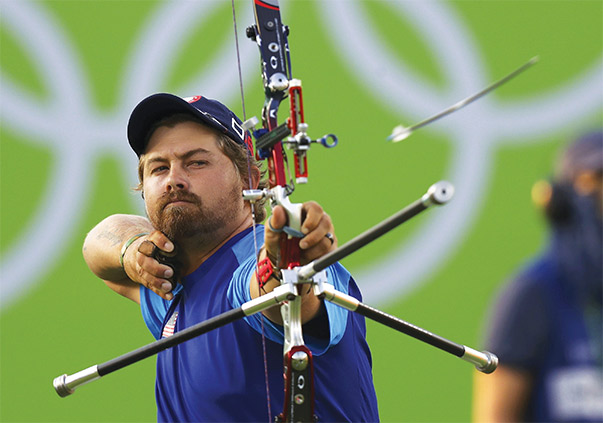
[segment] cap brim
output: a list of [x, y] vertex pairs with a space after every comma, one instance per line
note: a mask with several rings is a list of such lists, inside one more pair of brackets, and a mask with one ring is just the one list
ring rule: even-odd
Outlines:
[[168, 116], [180, 113], [186, 113], [194, 115], [210, 125], [214, 126], [216, 125], [185, 100], [177, 96], [166, 93], [158, 93], [150, 96], [141, 101], [135, 108], [130, 117], [127, 131], [129, 143], [134, 152], [139, 156], [143, 154], [146, 148], [147, 137], [152, 126], [158, 121]]

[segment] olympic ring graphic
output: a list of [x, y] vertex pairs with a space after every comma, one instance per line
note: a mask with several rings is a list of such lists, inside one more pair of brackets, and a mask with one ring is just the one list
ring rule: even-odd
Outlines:
[[[43, 8], [43, 3], [26, 1], [2, 2], [2, 25], [26, 51], [39, 72], [49, 95], [42, 101], [0, 72], [0, 84], [2, 88], [0, 124], [27, 139], [52, 149], [54, 162], [43, 196], [32, 218], [3, 256], [0, 265], [0, 307], [5, 307], [22, 297], [39, 282], [73, 237], [80, 210], [86, 205], [88, 188], [92, 183], [93, 160], [98, 154], [108, 152], [118, 157], [131, 187], [136, 179], [134, 158], [123, 139], [127, 116], [137, 102], [150, 93], [162, 91], [179, 49], [193, 29], [203, 24], [212, 11], [225, 3], [215, 0], [199, 2], [165, 2], [156, 9], [139, 34], [120, 81], [118, 105], [109, 113], [97, 111], [91, 101], [91, 88], [72, 42], [56, 20]], [[599, 61], [579, 77], [554, 91], [526, 100], [500, 103], [491, 98], [483, 98], [479, 104], [432, 128], [444, 132], [454, 148], [448, 178], [457, 186], [457, 197], [445, 211], [432, 213], [419, 233], [378, 261], [357, 273], [368, 303], [380, 303], [403, 296], [443, 265], [463, 239], [479, 211], [489, 182], [489, 171], [496, 146], [511, 139], [525, 140], [537, 134], [552, 133], [601, 109], [603, 64]], [[433, 51], [446, 77], [447, 87], [438, 90], [401, 61], [395, 60], [373, 31], [357, 0], [344, 2], [328, 1], [318, 3], [331, 39], [359, 82], [384, 105], [416, 120], [421, 119], [484, 87], [492, 79], [486, 72], [474, 40], [448, 3], [435, 1], [388, 3], [394, 13], [412, 23]], [[183, 96], [195, 94], [199, 87], [210, 87], [203, 95], [223, 99], [238, 97], [238, 87], [232, 40], [228, 40], [210, 65], [177, 87], [176, 93]], [[244, 81], [256, 77], [258, 63], [255, 48], [240, 49]], [[251, 11], [240, 20], [252, 22]], [[428, 241], [437, 235], [439, 242], [435, 245]], [[134, 203], [137, 209], [142, 210], [141, 203]], [[469, 123], [476, 120], [481, 123], [477, 126]]]
[[[96, 111], [91, 101], [90, 88], [72, 44], [59, 25], [40, 3], [21, 1], [2, 3], [2, 24], [21, 43], [37, 68], [49, 93], [48, 101], [42, 101], [19, 87], [3, 74], [0, 74], [0, 84], [3, 88], [1, 124], [31, 140], [51, 148], [55, 161], [44, 197], [31, 220], [19, 238], [3, 256], [0, 265], [0, 306], [8, 305], [21, 297], [33, 287], [56, 260], [74, 234], [75, 223], [79, 221], [78, 211], [83, 208], [87, 189], [91, 183], [91, 163], [98, 153], [109, 151], [121, 160], [131, 186], [136, 180], [134, 159], [123, 139], [126, 118], [139, 100], [152, 92], [161, 91], [172, 59], [193, 27], [201, 25], [213, 9], [225, 3], [218, 1], [188, 2], [167, 2], [159, 7], [143, 30], [127, 65], [119, 89], [121, 96], [117, 107], [109, 116]], [[238, 94], [238, 87], [229, 82], [238, 80], [236, 67], [231, 66], [234, 57], [231, 42], [220, 47], [221, 54], [207, 71], [195, 75], [176, 91], [183, 96], [195, 93], [200, 86], [208, 88], [205, 94], [217, 98], [229, 98]], [[257, 65], [257, 56], [251, 48], [241, 52], [241, 59], [246, 79], [252, 74], [248, 70]], [[248, 21], [252, 19], [251, 12], [242, 18]], [[142, 210], [141, 204], [135, 204], [136, 209]]]
[[[494, 148], [510, 139], [522, 140], [550, 135], [574, 122], [601, 110], [603, 94], [603, 62], [600, 58], [585, 74], [558, 90], [527, 100], [499, 104], [491, 97], [480, 98], [479, 106], [469, 108], [433, 126], [443, 132], [454, 145], [455, 151], [447, 178], [455, 184], [455, 199], [443, 210], [431, 214], [429, 221], [419, 233], [395, 250], [355, 274], [356, 279], [362, 287], [367, 302], [383, 304], [399, 298], [408, 293], [443, 265], [462, 241], [479, 211], [489, 180]], [[447, 80], [447, 86], [443, 91], [429, 86], [428, 82], [393, 55], [379, 40], [357, 0], [342, 2], [321, 2], [324, 23], [343, 58], [360, 83], [386, 106], [418, 121], [443, 109], [488, 85], [494, 78], [487, 75], [476, 44], [448, 3], [437, 1], [411, 2], [387, 2], [393, 12], [415, 27], [433, 51]]]

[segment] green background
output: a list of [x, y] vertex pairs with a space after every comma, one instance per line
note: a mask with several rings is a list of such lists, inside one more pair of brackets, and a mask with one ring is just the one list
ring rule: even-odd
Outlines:
[[[110, 152], [96, 154], [89, 163], [93, 178], [75, 224], [75, 236], [56, 243], [64, 248], [28, 294], [0, 310], [0, 422], [127, 422], [155, 420], [154, 359], [146, 360], [79, 389], [74, 396], [61, 400], [52, 389], [52, 378], [100, 363], [152, 341], [135, 305], [111, 292], [88, 271], [81, 257], [81, 245], [87, 231], [107, 214], [134, 211], [122, 161]], [[335, 150], [312, 149], [310, 159], [311, 183], [295, 192], [294, 200], [316, 199], [333, 217], [341, 244], [419, 197], [431, 183], [446, 176], [454, 146], [443, 134], [425, 128], [400, 145], [383, 142], [394, 126], [409, 119], [384, 105], [357, 80], [324, 29], [317, 1], [291, 1], [282, 3], [284, 20], [292, 28], [290, 39], [294, 76], [303, 80], [306, 114], [311, 134], [336, 133], [341, 143]], [[530, 201], [530, 188], [535, 181], [548, 176], [558, 148], [577, 133], [602, 124], [600, 107], [552, 136], [543, 136], [530, 143], [497, 144], [484, 198], [479, 199], [476, 216], [449, 259], [411, 293], [387, 306], [386, 311], [456, 342], [479, 349], [487, 311], [498, 287], [546, 241], [545, 225]], [[560, 89], [601, 60], [603, 1], [468, 1], [448, 2], [476, 43], [491, 82], [538, 53], [540, 64], [490, 96], [502, 101], [522, 100]], [[369, 321], [368, 338], [373, 353], [374, 375], [382, 421], [469, 421], [470, 414], [472, 367], [456, 358]], [[143, 26], [161, 4], [153, 1], [47, 1], [33, 3], [54, 18], [78, 55], [93, 92], [91, 102], [99, 114], [115, 109], [119, 96], [118, 85], [128, 57]], [[1, 121], [1, 200], [0, 250], [4, 256], [15, 245], [39, 205], [56, 161], [55, 152], [19, 134]], [[445, 85], [445, 75], [420, 35], [391, 12], [386, 1], [363, 2], [367, 18], [384, 43], [436, 87]], [[232, 36], [232, 14], [228, 0], [184, 44], [161, 90], [171, 91], [219, 53], [207, 40], [220, 41]], [[29, 54], [18, 41], [19, 35], [8, 31], [4, 22], [0, 29], [0, 62], [2, 75], [39, 100], [48, 100], [49, 91]], [[423, 215], [343, 262], [353, 272], [366, 266], [424, 227], [426, 220]], [[258, 114], [264, 97], [258, 80], [245, 86], [247, 115]], [[240, 98], [224, 99], [239, 113]], [[241, 49], [258, 49], [241, 35]], [[237, 2], [237, 13], [249, 6], [251, 2]], [[1, 108], [10, 107], [2, 98], [0, 85]], [[240, 22], [239, 35], [249, 22]]]

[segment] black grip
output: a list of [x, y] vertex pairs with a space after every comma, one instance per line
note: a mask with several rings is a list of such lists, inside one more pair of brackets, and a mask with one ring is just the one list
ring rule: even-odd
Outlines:
[[172, 252], [167, 252], [163, 251], [156, 246], [154, 246], [151, 256], [161, 264], [169, 266], [174, 272], [174, 276], [169, 279], [173, 286], [180, 280], [181, 274], [183, 267], [183, 263], [182, 259], [179, 255], [179, 250], [178, 246], [174, 242], [174, 248]]

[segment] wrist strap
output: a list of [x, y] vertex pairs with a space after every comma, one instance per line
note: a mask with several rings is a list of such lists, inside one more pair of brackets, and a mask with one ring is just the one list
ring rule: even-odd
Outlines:
[[133, 236], [125, 242], [121, 249], [120, 257], [119, 261], [122, 268], [124, 268], [124, 265], [123, 260], [126, 252], [130, 245], [139, 238], [149, 234], [146, 232], [142, 233], [140, 233]]
[[258, 283], [260, 290], [264, 286], [269, 279], [273, 276], [277, 279], [279, 278], [276, 272], [279, 270], [275, 268], [271, 261], [269, 257], [266, 257], [258, 263], [257, 276], [258, 274]]

